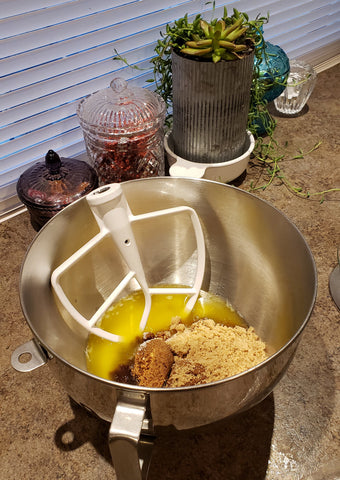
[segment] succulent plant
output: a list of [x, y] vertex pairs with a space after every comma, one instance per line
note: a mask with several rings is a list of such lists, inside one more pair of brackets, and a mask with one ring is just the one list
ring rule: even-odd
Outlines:
[[187, 15], [175, 21], [173, 25], [167, 25], [166, 32], [158, 42], [156, 49], [156, 53], [160, 56], [168, 54], [172, 49], [181, 54], [213, 61], [214, 62], [235, 60], [241, 58], [256, 46], [262, 39], [262, 35], [261, 28], [267, 19], [261, 18], [251, 21], [246, 13], [242, 13], [233, 8], [233, 14], [229, 16], [225, 6], [223, 16], [219, 19], [213, 19], [209, 22], [203, 19], [199, 13], [191, 23]]
[[[209, 22], [203, 19], [200, 13], [190, 22], [187, 14], [183, 17], [178, 19], [172, 24], [167, 24], [165, 33], [161, 33], [161, 37], [157, 42], [155, 49], [155, 55], [151, 61], [153, 65], [153, 79], [149, 80], [156, 83], [156, 92], [162, 96], [170, 110], [172, 106], [172, 62], [171, 57], [172, 51], [197, 61], [211, 61], [215, 63], [222, 61], [241, 61], [244, 56], [254, 49], [258, 64], [262, 59], [263, 37], [262, 28], [264, 24], [268, 22], [268, 17], [258, 17], [254, 20], [250, 20], [247, 14], [234, 9], [232, 15], [228, 16], [227, 8], [224, 6], [224, 12], [220, 19], [213, 19]], [[253, 77], [257, 80], [257, 73], [255, 68]], [[255, 90], [262, 86], [257, 81]], [[171, 124], [171, 113], [166, 123]]]
[[[253, 41], [245, 38], [246, 33], [248, 28], [245, 24], [245, 19], [242, 14], [237, 18], [234, 17], [229, 19], [229, 26], [223, 18], [212, 24], [211, 25], [201, 18], [199, 23], [202, 33], [201, 35], [197, 33], [192, 34], [193, 40], [186, 41], [184, 47], [180, 49], [180, 52], [187, 55], [198, 56], [206, 58], [211, 58], [214, 63], [224, 60], [234, 60], [241, 57], [253, 47]], [[243, 43], [237, 43], [241, 41]]]

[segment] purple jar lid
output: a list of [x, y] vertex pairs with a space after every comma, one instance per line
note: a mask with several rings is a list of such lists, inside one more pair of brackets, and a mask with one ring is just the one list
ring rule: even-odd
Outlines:
[[32, 224], [37, 231], [50, 218], [56, 213], [66, 206], [97, 188], [98, 184], [98, 178], [96, 172], [90, 165], [83, 161], [67, 158], [60, 158], [58, 154], [50, 149], [45, 156], [45, 162], [38, 162], [26, 170], [20, 177], [17, 184], [17, 193], [19, 198], [27, 207], [31, 215], [34, 214], [36, 218]]

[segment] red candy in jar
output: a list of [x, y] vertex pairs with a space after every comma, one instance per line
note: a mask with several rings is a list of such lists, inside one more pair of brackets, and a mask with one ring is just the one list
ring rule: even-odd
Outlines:
[[116, 77], [107, 88], [96, 92], [83, 99], [78, 106], [77, 113], [83, 133], [89, 159], [96, 171], [101, 185], [139, 178], [164, 175], [164, 150], [163, 131], [166, 107], [162, 97], [144, 88], [130, 88], [125, 80]]

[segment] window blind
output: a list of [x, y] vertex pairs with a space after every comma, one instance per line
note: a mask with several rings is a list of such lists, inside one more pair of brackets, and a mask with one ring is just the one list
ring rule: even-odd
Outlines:
[[[78, 157], [84, 154], [85, 148], [82, 134], [76, 115], [76, 107], [81, 98], [99, 89], [107, 87], [114, 76], [120, 76], [137, 86], [152, 88], [146, 81], [152, 77], [150, 63], [160, 31], [165, 31], [165, 25], [187, 14], [192, 18], [199, 12], [207, 18], [222, 15], [224, 4], [231, 13], [233, 7], [248, 13], [251, 18], [269, 13], [269, 22], [265, 27], [265, 39], [281, 46], [291, 58], [307, 58], [314, 66], [330, 60], [338, 55], [340, 40], [340, 5], [338, 0], [252, 0], [240, 0], [229, 3], [217, 0], [212, 14], [212, 4], [201, 0], [95, 0], [27, 0], [2, 0], [0, 20], [0, 215], [16, 207], [19, 203], [16, 194], [16, 182], [20, 175], [35, 162], [42, 161], [50, 147], [65, 157]], [[133, 69], [120, 60], [113, 60], [116, 50], [120, 54]]]

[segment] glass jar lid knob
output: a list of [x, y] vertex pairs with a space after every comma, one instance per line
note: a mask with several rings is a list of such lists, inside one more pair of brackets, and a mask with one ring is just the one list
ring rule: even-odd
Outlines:
[[45, 157], [45, 165], [51, 175], [55, 175], [59, 174], [61, 166], [61, 161], [59, 155], [51, 149], [47, 152], [47, 153]]
[[127, 89], [128, 86], [127, 81], [122, 78], [118, 77], [116, 77], [110, 82], [110, 86], [113, 90], [117, 94], [122, 92]]

